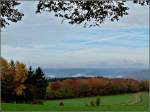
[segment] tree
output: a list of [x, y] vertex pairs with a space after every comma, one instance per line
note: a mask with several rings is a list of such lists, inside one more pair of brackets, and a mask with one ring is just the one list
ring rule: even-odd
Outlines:
[[[95, 77], [91, 77], [93, 78], [89, 78], [81, 79], [80, 78], [74, 79], [69, 79], [63, 80], [58, 82], [58, 81], [50, 83], [50, 84], [47, 88], [47, 98], [50, 99], [71, 98], [78, 97], [96, 96], [102, 95], [126, 93], [135, 92], [146, 90], [148, 91], [149, 84], [148, 81], [140, 81], [131, 79], [117, 78], [111, 78]], [[100, 104], [100, 100], [98, 97], [94, 103], [98, 105]]]
[[16, 66], [14, 61], [12, 59], [9, 64], [9, 74], [11, 74], [15, 79], [16, 70]]
[[141, 90], [145, 91], [149, 91], [149, 80], [143, 80], [145, 81], [141, 81], [140, 86], [141, 86]]
[[116, 20], [118, 21], [121, 16], [129, 14], [127, 12], [128, 8], [124, 6], [124, 2], [118, 1], [120, 2], [112, 1], [46, 1], [40, 0], [38, 6], [37, 5], [37, 10], [36, 12], [38, 13], [46, 9], [50, 12], [54, 12], [56, 17], [60, 17], [63, 18], [63, 22], [64, 20], [68, 20], [68, 23], [73, 24], [79, 24], [83, 23], [83, 24], [85, 28], [88, 24], [89, 27], [94, 26], [98, 26], [103, 23], [107, 19], [105, 18], [110, 18], [112, 22], [113, 21]]
[[[124, 4], [126, 0], [115, 1], [107, 0], [109, 1], [95, 0], [88, 0], [80, 1], [82, 0], [68, 1], [60, 1], [62, 0], [56, 1], [44, 0], [40, 0], [37, 6], [37, 11], [35, 12], [39, 13], [43, 11], [52, 12], [54, 13], [56, 17], [64, 18], [61, 20], [63, 21], [61, 22], [66, 21], [71, 24], [83, 24], [84, 27], [98, 26], [103, 23], [104, 23], [106, 19], [110, 19], [112, 21], [118, 20], [122, 17], [126, 15], [128, 15], [127, 9], [128, 10], [129, 8], [124, 5]], [[134, 0], [133, 4], [134, 3], [137, 3], [142, 5], [147, 4], [149, 4], [149, 0]]]
[[34, 71], [33, 72], [31, 65], [28, 70], [28, 76], [26, 82], [26, 83], [31, 84], [33, 83], [33, 79]]
[[146, 4], [149, 5], [149, 0], [133, 0], [133, 4], [134, 3], [142, 5], [142, 6]]
[[25, 88], [26, 88], [24, 83], [27, 78], [27, 73], [26, 66], [22, 63], [18, 62], [14, 63], [13, 59], [9, 64], [6, 59], [1, 58], [1, 80], [2, 92], [2, 96], [5, 101], [11, 101], [20, 100], [21, 97], [25, 95], [25, 90], [24, 92]]
[[52, 82], [50, 85], [50, 89], [52, 90], [56, 90], [55, 91], [61, 88], [61, 84], [60, 81], [55, 81], [57, 82]]
[[22, 63], [18, 62], [16, 62], [16, 67], [15, 65], [16, 71], [15, 69], [16, 72], [15, 77], [16, 87], [15, 91], [16, 95], [20, 96], [18, 95], [23, 95], [26, 93], [24, 91], [26, 87], [25, 87], [24, 83], [27, 78], [28, 73], [27, 72], [26, 66]]
[[4, 58], [0, 58], [0, 64], [1, 64], [0, 68], [1, 72], [0, 73], [1, 87], [2, 93], [1, 91], [2, 100], [5, 102], [9, 102], [13, 101], [20, 102], [25, 102], [23, 101], [29, 102], [33, 101], [36, 97], [36, 99], [41, 99], [45, 98], [46, 94], [47, 81], [41, 68], [39, 66], [34, 73], [33, 69], [32, 71], [32, 67], [29, 67], [29, 70], [26, 69], [26, 65], [18, 61], [15, 64], [13, 60], [9, 63]]
[[100, 98], [96, 98], [95, 104], [96, 106], [100, 106]]
[[19, 9], [16, 9], [16, 6], [20, 4], [18, 1], [14, 0], [2, 0], [1, 2], [0, 0], [0, 5], [1, 13], [0, 11], [1, 17], [0, 19], [1, 23], [1, 27], [0, 25], [1, 28], [7, 26], [5, 25], [9, 25], [9, 22], [7, 21], [16, 22], [17, 22], [21, 20], [23, 18], [21, 17], [25, 15], [17, 10]]
[[46, 94], [47, 81], [41, 68], [39, 66], [35, 71], [34, 75], [33, 76], [33, 83], [36, 88], [36, 96], [34, 96], [38, 99], [44, 99]]
[[10, 68], [9, 70], [10, 66], [9, 63], [4, 58], [0, 58], [0, 66], [1, 64], [0, 69], [1, 73], [0, 71], [1, 86], [1, 95], [2, 101], [9, 102], [13, 101], [14, 100], [13, 93], [13, 92], [15, 88], [14, 80], [14, 76], [11, 74], [10, 73]]
[[34, 71], [33, 71], [31, 66], [30, 65], [28, 72], [28, 76], [26, 81], [25, 82], [26, 89], [25, 90], [25, 98], [26, 102], [27, 102], [33, 101], [35, 94], [36, 96], [35, 90], [36, 92], [36, 87], [34, 85], [34, 78], [33, 80]]
[[[39, 13], [43, 11], [52, 12], [54, 12], [56, 17], [64, 18], [61, 20], [63, 21], [65, 20], [69, 22], [67, 23], [74, 24], [81, 24], [81, 23], [85, 26], [83, 27], [90, 26], [88, 27], [94, 26], [98, 26], [103, 23], [104, 23], [106, 19], [110, 19], [111, 21], [118, 20], [125, 15], [129, 14], [128, 13], [127, 10], [130, 9], [123, 4], [128, 0], [113, 1], [111, 0], [106, 1], [102, 0], [97, 1], [95, 0], [92, 1], [90, 0], [81, 1], [83, 0], [66, 1], [60, 0], [56, 1], [52, 0], [39, 0], [39, 4], [38, 2], [37, 7], [36, 13]], [[16, 0], [2, 0], [0, 1], [1, 15], [1, 28], [5, 27], [10, 21], [15, 23], [21, 20], [24, 15], [24, 14], [15, 7], [21, 3]], [[149, 0], [133, 0], [133, 3], [142, 5], [149, 5]]]

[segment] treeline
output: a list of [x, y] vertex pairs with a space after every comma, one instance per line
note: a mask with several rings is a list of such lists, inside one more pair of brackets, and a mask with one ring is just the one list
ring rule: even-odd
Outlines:
[[0, 65], [1, 63], [0, 69], [1, 89], [1, 98], [2, 102], [31, 102], [35, 100], [36, 99], [45, 99], [46, 93], [47, 81], [41, 68], [39, 67], [35, 69], [35, 71], [32, 70], [32, 68], [31, 66], [28, 70], [26, 67], [26, 65], [18, 61], [16, 62], [13, 61], [9, 62], [3, 58], [0, 59]]
[[85, 97], [103, 95], [119, 94], [124, 93], [130, 93], [142, 91], [149, 91], [149, 81], [140, 81], [131, 79], [115, 78], [110, 79], [110, 78], [95, 77], [93, 78], [88, 78], [82, 79], [80, 78], [63, 80], [63, 81], [50, 82], [47, 88], [47, 93], [46, 95], [47, 99], [55, 99], [72, 98]]
[[149, 81], [140, 81], [131, 79], [115, 78], [110, 79], [110, 78], [97, 77], [89, 78], [91, 77], [85, 78], [84, 77], [78, 78], [63, 78], [49, 79], [49, 80], [45, 77], [43, 72], [41, 68], [39, 67], [33, 70], [32, 71], [32, 67], [26, 68], [26, 65], [18, 61], [17, 62], [11, 61], [9, 62], [3, 58], [0, 58], [0, 65], [1, 63], [0, 70], [1, 90], [1, 101], [4, 102], [10, 102], [35, 103], [41, 103], [42, 100], [49, 99], [56, 99], [73, 98], [84, 97], [102, 95], [118, 94], [123, 93], [128, 93], [142, 91], [149, 91]]

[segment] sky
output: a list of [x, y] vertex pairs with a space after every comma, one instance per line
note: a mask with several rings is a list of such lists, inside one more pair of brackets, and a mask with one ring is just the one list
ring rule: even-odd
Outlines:
[[148, 6], [141, 6], [128, 1], [126, 4], [129, 8], [128, 15], [121, 18], [119, 22], [113, 22], [107, 21], [99, 27], [88, 28], [78, 25], [71, 25], [66, 22], [61, 24], [61, 19], [54, 17], [54, 15], [46, 12], [39, 14], [35, 14], [37, 2], [31, 1], [25, 1], [18, 7], [20, 11], [24, 13], [24, 16], [21, 22], [16, 23], [12, 23], [8, 26], [2, 30], [1, 37], [1, 55], [8, 60], [12, 59], [16, 61], [18, 60], [24, 63], [28, 66], [30, 65], [35, 66], [40, 66], [44, 68], [115, 68], [146, 67], [148, 66], [149, 58], [149, 11]]

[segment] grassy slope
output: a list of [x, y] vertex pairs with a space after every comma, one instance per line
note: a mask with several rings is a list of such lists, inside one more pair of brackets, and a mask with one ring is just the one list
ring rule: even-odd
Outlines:
[[[42, 111], [43, 110], [52, 110], [57, 111], [62, 110], [66, 111], [77, 110], [79, 111], [84, 110], [84, 111], [86, 110], [101, 111], [99, 110], [114, 111], [127, 111], [125, 110], [132, 111], [148, 111], [148, 92], [141, 92], [143, 93], [131, 94], [118, 95], [108, 96], [104, 96], [100, 97], [101, 99], [101, 106], [97, 107], [86, 106], [86, 104], [89, 104], [90, 100], [97, 98], [95, 97], [83, 98], [73, 99], [69, 99], [63, 100], [64, 102], [64, 106], [60, 107], [59, 104], [59, 102], [62, 100], [57, 100], [47, 101], [43, 104], [45, 105], [41, 105], [23, 104], [10, 104], [6, 103], [2, 104], [2, 110], [36, 110], [34, 111], [38, 110]], [[137, 100], [137, 96], [142, 100]]]

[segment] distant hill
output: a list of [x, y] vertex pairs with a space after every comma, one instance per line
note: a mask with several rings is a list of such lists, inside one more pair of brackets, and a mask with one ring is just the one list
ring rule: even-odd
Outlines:
[[125, 77], [130, 78], [132, 78], [140, 80], [149, 80], [150, 78], [150, 71], [147, 69], [143, 70], [141, 70], [139, 71], [133, 72], [125, 76]]
[[114, 78], [112, 77], [119, 77], [117, 78], [121, 77], [130, 78], [141, 80], [143, 80], [148, 79], [149, 73], [148, 69], [138, 68], [77, 68], [61, 69], [54, 69], [50, 68], [48, 69], [44, 69], [44, 71], [47, 77], [55, 78], [55, 77], [59, 78], [64, 77], [92, 77], [97, 76], [110, 77]]

